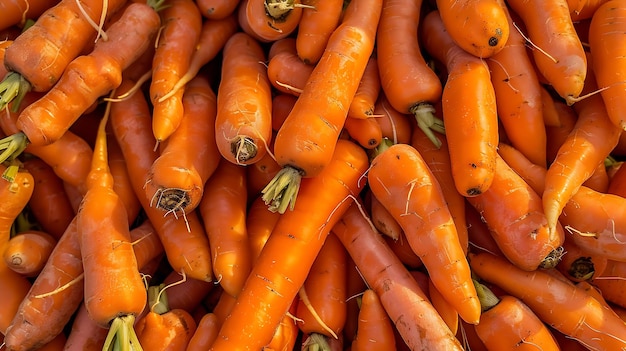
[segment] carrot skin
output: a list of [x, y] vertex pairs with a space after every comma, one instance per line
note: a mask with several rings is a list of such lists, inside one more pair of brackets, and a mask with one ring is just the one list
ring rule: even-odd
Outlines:
[[339, 0], [326, 1], [316, 0], [310, 0], [304, 2], [313, 8], [303, 8], [296, 36], [296, 44], [298, 57], [304, 62], [311, 65], [315, 65], [321, 57], [330, 37], [340, 22], [343, 8], [343, 1]]
[[395, 349], [395, 338], [392, 324], [377, 294], [372, 289], [367, 289], [363, 294], [361, 298], [361, 307], [359, 313], [359, 318], [358, 327], [355, 340], [351, 344], [351, 351], [361, 351], [387, 349]]
[[4, 248], [3, 257], [6, 264], [13, 270], [18, 273], [28, 277], [33, 277], [37, 276], [45, 264], [56, 243], [56, 239], [49, 234], [45, 232], [37, 230], [29, 230], [18, 233], [10, 239]]

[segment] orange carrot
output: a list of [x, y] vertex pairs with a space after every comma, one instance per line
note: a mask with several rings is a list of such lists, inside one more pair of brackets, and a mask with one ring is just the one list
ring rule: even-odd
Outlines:
[[46, 262], [56, 243], [56, 239], [49, 234], [39, 230], [28, 230], [30, 231], [19, 232], [9, 240], [4, 247], [3, 256], [6, 265], [11, 269], [18, 273], [28, 277], [33, 277], [39, 274]]
[[368, 118], [357, 118], [348, 116], [344, 124], [344, 128], [348, 135], [363, 147], [367, 149], [373, 149], [380, 145], [382, 138], [382, 131], [380, 126], [374, 117]]
[[383, 93], [379, 94], [379, 98], [375, 105], [374, 114], [376, 116], [376, 120], [380, 125], [383, 138], [389, 139], [393, 144], [400, 143], [410, 144], [412, 129], [410, 115], [401, 113], [391, 106], [383, 91]]
[[602, 255], [590, 252], [585, 247], [578, 245], [575, 241], [568, 237], [566, 237], [563, 244], [564, 252], [559, 263], [555, 267], [569, 279], [576, 282], [586, 281], [590, 281], [596, 277], [602, 275], [606, 268], [608, 259]]
[[373, 51], [376, 31], [382, 5], [381, 0], [354, 0], [348, 5], [342, 22], [332, 35], [323, 56], [315, 67], [300, 96], [276, 136], [274, 150], [277, 161], [283, 168], [263, 191], [265, 200], [274, 209], [281, 213], [285, 212], [287, 208], [293, 209], [301, 178], [314, 177], [320, 173], [332, 159], [333, 152], [346, 118], [349, 105], [355, 93], [368, 61]]
[[358, 328], [355, 340], [351, 344], [351, 351], [382, 350], [380, 349], [390, 350], [395, 349], [395, 338], [392, 324], [378, 296], [375, 291], [367, 288], [361, 297]]
[[225, 159], [235, 164], [244, 165], [256, 162], [267, 152], [267, 146], [272, 138], [271, 119], [271, 86], [268, 78], [266, 65], [264, 65], [265, 55], [259, 43], [249, 35], [240, 32], [231, 36], [223, 50], [222, 76], [217, 94], [217, 114], [215, 124], [215, 138], [219, 151]]
[[544, 190], [545, 176], [547, 169], [536, 164], [530, 161], [527, 157], [514, 147], [505, 143], [500, 143], [498, 147], [498, 153], [500, 156], [511, 168], [516, 171], [536, 193], [541, 196]]
[[268, 57], [267, 73], [271, 84], [278, 91], [296, 96], [300, 95], [315, 66], [304, 62], [298, 57], [297, 52], [296, 42], [294, 38], [288, 37], [274, 42], [270, 49]]
[[73, 319], [71, 327], [67, 339], [64, 351], [101, 351], [109, 329], [97, 325], [89, 316], [84, 304], [81, 304]]
[[201, 12], [204, 17], [211, 20], [220, 20], [232, 15], [235, 11], [239, 3], [239, 0], [197, 0], [195, 1]]
[[288, 36], [296, 29], [302, 16], [303, 4], [298, 0], [241, 0], [239, 5], [238, 14], [239, 23], [245, 33], [262, 42], [272, 42]]
[[340, 0], [325, 1], [315, 0], [303, 1], [308, 6], [303, 8], [296, 35], [297, 55], [305, 63], [313, 65], [317, 63], [321, 57], [330, 37], [340, 22], [344, 2]]
[[0, 31], [16, 25], [21, 27], [25, 25], [26, 20], [32, 19], [36, 19], [44, 12], [51, 7], [53, 7], [59, 1], [51, 0], [38, 0], [34, 1], [25, 2], [17, 1], [13, 1], [3, 2], [0, 6], [3, 15], [0, 21]]
[[158, 41], [153, 58], [151, 80], [149, 89], [150, 97], [153, 107], [153, 113], [152, 130], [158, 143], [167, 139], [178, 127], [183, 117], [183, 90], [179, 90], [174, 94], [166, 98], [162, 98], [175, 87], [174, 86], [190, 67], [191, 57], [198, 45], [202, 24], [202, 17], [196, 3], [192, 0], [169, 0], [167, 7], [160, 11], [162, 26], [159, 33]]
[[493, 181], [498, 141], [496, 99], [488, 68], [483, 60], [466, 52], [453, 42], [437, 10], [426, 15], [422, 23], [422, 35], [425, 49], [438, 60], [446, 65], [448, 73], [442, 97], [443, 117], [449, 149], [452, 174], [458, 191], [465, 196], [476, 196], [486, 191]]
[[570, 12], [570, 16], [572, 17], [572, 21], [579, 22], [584, 20], [591, 19], [593, 15], [600, 6], [609, 0], [567, 0], [568, 7]]
[[622, 261], [608, 260], [606, 267], [602, 273], [594, 278], [591, 282], [592, 285], [599, 289], [600, 294], [608, 301], [622, 307], [626, 307], [626, 296], [624, 288], [624, 284], [626, 276], [626, 264]]
[[167, 286], [167, 303], [170, 309], [179, 309], [187, 311], [192, 311], [198, 307], [215, 286], [214, 282], [208, 282], [196, 279], [188, 279], [177, 272], [172, 271], [163, 279], [162, 283]]
[[[450, 304], [458, 311], [461, 318], [471, 323], [478, 323], [480, 307], [470, 276], [469, 267], [459, 240], [455, 225], [439, 183], [415, 148], [405, 144], [394, 144], [373, 159], [368, 175], [368, 183], [374, 196], [383, 204], [401, 226], [413, 251], [418, 255], [429, 272], [434, 284]], [[432, 252], [447, 252], [445, 256], [431, 255]]]
[[[303, 283], [329, 231], [352, 202], [349, 198], [358, 194], [362, 185], [363, 175], [367, 167], [368, 161], [365, 152], [357, 145], [349, 141], [339, 140], [330, 163], [318, 176], [305, 179], [301, 184], [299, 200], [293, 210], [282, 214], [254, 266], [228, 317], [225, 321], [211, 350], [257, 350], [270, 341], [276, 328], [289, 308]], [[295, 232], [294, 225], [299, 229]], [[324, 191], [320, 191], [322, 184]]]
[[378, 63], [376, 56], [371, 56], [366, 66], [358, 88], [348, 110], [348, 117], [363, 119], [366, 119], [373, 116], [374, 107], [379, 95], [381, 88]]
[[396, 241], [398, 241], [403, 234], [402, 228], [396, 220], [377, 198], [370, 193], [370, 207], [369, 211], [373, 224], [380, 233]]
[[196, 330], [189, 341], [187, 345], [187, 351], [200, 351], [208, 349], [212, 344], [217, 336], [219, 329], [219, 324], [216, 315], [211, 312], [207, 312], [201, 319], [197, 324]]
[[248, 235], [248, 239], [251, 250], [250, 253], [254, 262], [258, 256], [259, 256], [263, 248], [281, 215], [269, 210], [260, 196], [257, 196], [252, 202], [248, 208], [246, 216], [246, 228]]

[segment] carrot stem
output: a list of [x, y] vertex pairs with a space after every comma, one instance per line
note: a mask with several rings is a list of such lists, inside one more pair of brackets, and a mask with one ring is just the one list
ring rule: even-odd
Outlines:
[[418, 127], [422, 130], [438, 149], [441, 147], [441, 142], [433, 132], [434, 131], [445, 134], [444, 124], [442, 119], [439, 118], [434, 115], [434, 108], [431, 104], [427, 103], [421, 103], [410, 109], [410, 111], [416, 118]]
[[11, 101], [15, 101], [11, 108], [11, 112], [18, 112], [20, 104], [26, 93], [30, 91], [31, 87], [30, 83], [20, 74], [15, 72], [9, 72], [0, 83], [0, 109], [4, 109]]
[[471, 280], [474, 284], [481, 306], [483, 312], [488, 310], [498, 304], [500, 300], [488, 287], [474, 279]]
[[[15, 159], [24, 151], [28, 144], [28, 140], [25, 134], [21, 132], [8, 136], [0, 140], [0, 163], [7, 161], [11, 161]], [[10, 166], [2, 173], [2, 178], [12, 182], [14, 177], [10, 174], [15, 171], [15, 167]]]
[[103, 347], [102, 351], [143, 351], [143, 350], [135, 333], [133, 327], [135, 320], [135, 316], [130, 314], [115, 318], [112, 322]]
[[284, 213], [288, 206], [291, 211], [294, 208], [298, 191], [300, 186], [302, 176], [300, 171], [295, 168], [288, 166], [281, 169], [262, 191], [262, 198], [266, 204], [270, 204], [269, 209], [274, 212]]
[[304, 342], [302, 350], [305, 351], [329, 351], [331, 350], [330, 346], [326, 340], [324, 335], [317, 333], [311, 333]]

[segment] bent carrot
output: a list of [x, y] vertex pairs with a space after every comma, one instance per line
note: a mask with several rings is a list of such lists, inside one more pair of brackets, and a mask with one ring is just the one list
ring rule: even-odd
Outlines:
[[480, 278], [496, 285], [522, 301], [533, 310], [540, 319], [557, 330], [577, 340], [590, 349], [617, 350], [626, 347], [626, 324], [612, 311], [604, 306], [588, 293], [572, 284], [560, 280], [541, 270], [529, 272], [516, 267], [505, 259], [497, 257], [487, 253], [470, 254], [469, 261], [474, 273]]
[[283, 168], [263, 191], [265, 201], [274, 209], [281, 213], [293, 208], [296, 199], [301, 178], [313, 177], [319, 174], [329, 163], [346, 118], [348, 109], [373, 50], [377, 26], [383, 2], [379, 0], [356, 0], [350, 2], [346, 10], [343, 21], [332, 35], [323, 56], [315, 67], [300, 96], [275, 137], [274, 149], [276, 160]]
[[[461, 246], [454, 222], [438, 182], [418, 152], [412, 146], [404, 144], [394, 144], [374, 158], [368, 173], [368, 183], [373, 194], [387, 209], [401, 226], [413, 251], [420, 257], [434, 284], [444, 297], [458, 312], [460, 317], [470, 323], [478, 323], [480, 312], [480, 305], [470, 275], [469, 266], [465, 257], [465, 252]], [[432, 255], [432, 252], [446, 252], [446, 255]]]
[[232, 35], [226, 43], [223, 50], [222, 71], [221, 79], [217, 94], [217, 113], [215, 123], [215, 138], [219, 151], [226, 160], [239, 165], [251, 164], [259, 160], [266, 152], [272, 136], [271, 121], [271, 86], [268, 78], [267, 67], [262, 63], [266, 60], [264, 51], [257, 41], [245, 33], [240, 32]]
[[[339, 140], [330, 163], [318, 176], [304, 179], [301, 185], [299, 200], [293, 210], [282, 214], [254, 265], [242, 290], [238, 295], [236, 302], [225, 321], [211, 350], [258, 350], [270, 341], [276, 328], [292, 304], [329, 232], [352, 202], [351, 197], [357, 196], [361, 189], [363, 177], [368, 164], [367, 156], [362, 148], [349, 141]], [[294, 224], [298, 229], [294, 231]]]

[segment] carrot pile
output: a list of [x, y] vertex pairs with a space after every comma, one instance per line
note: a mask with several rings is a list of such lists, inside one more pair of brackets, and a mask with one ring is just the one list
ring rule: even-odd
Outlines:
[[401, 350], [626, 350], [626, 166], [626, 0], [137, 0], [12, 0], [0, 2], [0, 254], [0, 351], [64, 351]]

